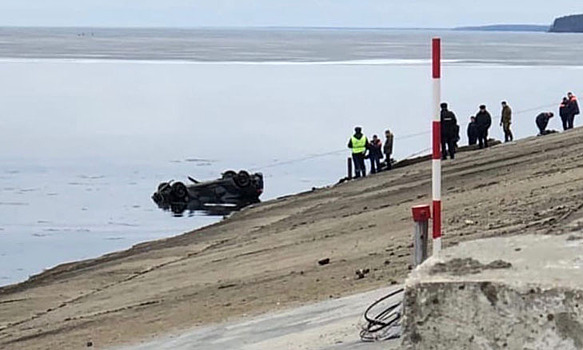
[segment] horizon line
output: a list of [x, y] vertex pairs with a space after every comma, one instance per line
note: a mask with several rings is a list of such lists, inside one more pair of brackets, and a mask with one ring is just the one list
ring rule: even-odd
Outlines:
[[8, 28], [31, 29], [35, 28], [44, 29], [322, 29], [337, 30], [341, 29], [346, 30], [442, 30], [446, 31], [464, 28], [476, 28], [496, 26], [545, 26], [550, 27], [550, 24], [519, 24], [513, 23], [511, 24], [497, 24], [475, 25], [467, 25], [451, 27], [412, 27], [368, 26], [288, 26], [268, 25], [246, 26], [156, 26], [132, 26], [112, 26], [108, 25], [102, 26], [83, 25], [79, 26], [75, 25], [54, 26], [38, 25], [0, 25], [0, 28]]

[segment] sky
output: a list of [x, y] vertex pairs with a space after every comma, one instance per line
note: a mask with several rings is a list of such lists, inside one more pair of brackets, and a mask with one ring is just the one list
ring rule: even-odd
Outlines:
[[126, 27], [210, 27], [283, 26], [348, 27], [386, 27], [447, 28], [459, 26], [495, 24], [551, 24], [555, 17], [583, 12], [583, 2], [570, 0], [532, 0], [524, 1], [490, 0], [486, 1], [478, 0], [0, 0], [0, 26], [81, 26]]

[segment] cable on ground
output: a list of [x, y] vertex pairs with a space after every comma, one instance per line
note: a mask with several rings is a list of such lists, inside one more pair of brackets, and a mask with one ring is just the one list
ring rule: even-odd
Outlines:
[[[402, 307], [404, 292], [404, 288], [399, 288], [376, 301], [367, 308], [364, 314], [364, 318], [367, 323], [362, 328], [360, 332], [360, 337], [362, 341], [367, 342], [381, 341], [399, 338], [401, 335], [401, 325]], [[397, 299], [392, 301], [388, 302], [391, 298]]]

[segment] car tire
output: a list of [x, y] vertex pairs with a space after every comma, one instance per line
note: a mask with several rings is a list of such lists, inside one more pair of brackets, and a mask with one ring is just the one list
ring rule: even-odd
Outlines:
[[225, 171], [222, 175], [223, 180], [224, 179], [233, 178], [237, 176], [237, 174], [236, 172], [232, 170], [227, 170], [229, 171]]
[[170, 209], [175, 216], [182, 216], [185, 210], [186, 212], [187, 207], [186, 203], [173, 203], [170, 207]]
[[181, 182], [177, 182], [173, 184], [172, 185], [172, 193], [175, 200], [182, 200], [186, 201], [188, 196], [188, 191], [186, 186]]
[[157, 204], [162, 202], [163, 200], [163, 196], [159, 193], [157, 192], [152, 195], [152, 199], [153, 199], [156, 204], [157, 202]]
[[235, 184], [240, 187], [248, 187], [251, 183], [251, 179], [250, 175], [247, 171], [241, 170], [234, 179]]

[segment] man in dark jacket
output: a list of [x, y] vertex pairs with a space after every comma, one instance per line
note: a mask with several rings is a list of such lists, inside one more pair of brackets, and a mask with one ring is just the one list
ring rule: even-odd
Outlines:
[[[447, 159], [447, 154], [449, 153], [451, 159], [454, 159], [455, 155], [455, 146], [456, 142], [458, 130], [457, 125], [457, 121], [454, 113], [448, 109], [447, 103], [441, 103], [440, 108], [441, 106], [441, 143], [442, 159]], [[447, 151], [445, 150], [447, 145]]]
[[393, 152], [393, 144], [394, 136], [388, 128], [385, 132], [385, 142], [383, 148], [383, 149], [386, 159], [387, 170], [393, 169], [392, 168], [391, 159], [391, 155]]
[[537, 116], [535, 120], [536, 124], [539, 129], [539, 136], [541, 135], [545, 135], [549, 133], [546, 129], [548, 125], [550, 118], [554, 117], [552, 112], [543, 112], [538, 115]]
[[560, 104], [559, 109], [559, 115], [561, 119], [562, 123], [563, 131], [565, 131], [569, 129], [568, 125], [569, 113], [569, 101], [567, 97], [563, 97], [562, 103]]
[[502, 107], [501, 116], [500, 126], [504, 127], [503, 128], [505, 138], [505, 142], [508, 142], [513, 141], [513, 135], [511, 129], [510, 130], [512, 115], [512, 111], [510, 107], [505, 100], [501, 102]]
[[383, 156], [382, 147], [382, 143], [380, 139], [379, 139], [377, 135], [373, 135], [373, 137], [369, 145], [369, 158], [371, 166], [371, 175], [381, 171], [381, 166], [380, 161]]
[[355, 133], [350, 139], [347, 147], [352, 149], [352, 157], [355, 168], [355, 177], [358, 178], [362, 176], [364, 177], [366, 176], [365, 157], [365, 153], [369, 146], [368, 140], [364, 134], [362, 134], [362, 128], [357, 126], [355, 129]]
[[568, 117], [567, 119], [568, 129], [572, 129], [574, 126], [574, 117], [580, 113], [578, 104], [576, 96], [574, 95], [570, 92], [569, 91], [567, 95], [568, 101]]
[[477, 143], [478, 135], [478, 130], [474, 115], [470, 117], [470, 122], [468, 125], [467, 129], [467, 133], [469, 145], [474, 145]]
[[486, 109], [486, 105], [479, 105], [479, 111], [476, 115], [476, 123], [478, 131], [478, 143], [480, 149], [485, 147], [487, 148], [488, 131], [491, 125], [491, 117], [490, 113]]

